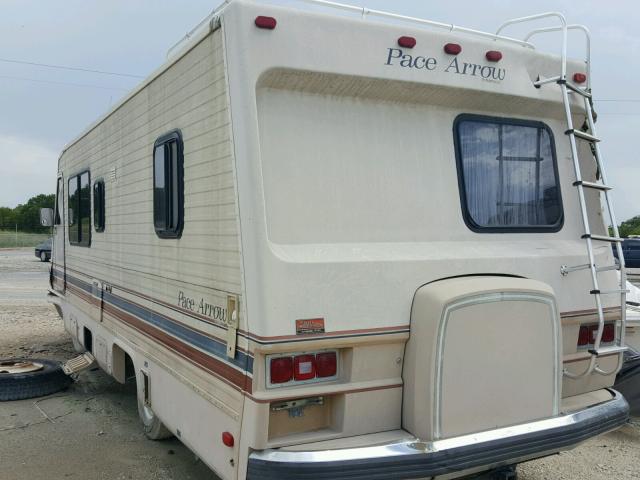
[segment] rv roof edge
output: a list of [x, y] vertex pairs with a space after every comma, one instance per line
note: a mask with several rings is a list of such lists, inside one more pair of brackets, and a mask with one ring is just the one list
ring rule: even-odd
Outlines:
[[[210, 33], [220, 27], [219, 16], [211, 14], [200, 23], [200, 27], [196, 28], [194, 33], [189, 33], [191, 42], [187, 44], [174, 55], [169, 58], [159, 67], [152, 72], [132, 89], [106, 112], [98, 118], [85, 129], [80, 132], [77, 136], [63, 147], [60, 156], [62, 156], [66, 151], [119, 109], [119, 108], [153, 81], [160, 75], [184, 56]], [[208, 26], [202, 29], [202, 25]]]

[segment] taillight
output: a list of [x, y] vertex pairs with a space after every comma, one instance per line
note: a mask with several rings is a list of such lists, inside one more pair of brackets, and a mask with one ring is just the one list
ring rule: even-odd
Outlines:
[[577, 346], [586, 346], [590, 344], [591, 342], [591, 328], [588, 326], [581, 326], [579, 331], [578, 342]]
[[275, 384], [279, 384], [286, 383], [292, 380], [293, 376], [293, 361], [292, 357], [279, 357], [271, 359], [270, 364], [270, 379], [271, 383]]
[[333, 380], [337, 376], [338, 366], [338, 355], [336, 350], [327, 351], [296, 353], [288, 355], [279, 355], [267, 356], [268, 377], [267, 382], [268, 387], [295, 385], [299, 383], [310, 383]]
[[[578, 341], [577, 343], [578, 347], [583, 347], [594, 344], [597, 336], [598, 325], [582, 325], [579, 330]], [[615, 339], [615, 323], [605, 323], [601, 340], [601, 343], [612, 343]]]
[[312, 379], [316, 377], [316, 360], [315, 355], [306, 354], [302, 355], [295, 356], [293, 360], [294, 364], [294, 381], [304, 381]]
[[602, 340], [603, 343], [609, 343], [614, 341], [615, 337], [615, 328], [614, 324], [610, 323], [604, 325]]
[[318, 377], [322, 378], [335, 376], [337, 373], [337, 352], [324, 352], [316, 355], [316, 373]]

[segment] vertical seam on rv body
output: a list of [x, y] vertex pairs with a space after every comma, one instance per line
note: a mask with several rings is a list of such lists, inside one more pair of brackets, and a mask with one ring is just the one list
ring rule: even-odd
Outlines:
[[[228, 110], [229, 122], [228, 126], [231, 145], [231, 152], [232, 172], [234, 184], [235, 192], [236, 227], [238, 236], [238, 242], [240, 265], [240, 290], [241, 294], [239, 310], [243, 314], [247, 332], [250, 332], [246, 290], [244, 259], [243, 237], [241, 225], [239, 185], [237, 167], [237, 158], [235, 134], [233, 119], [233, 110], [231, 96], [231, 84], [228, 66], [226, 27], [225, 29], [224, 15], [219, 15], [219, 27], [221, 31], [221, 36], [224, 74], [226, 85], [226, 97], [228, 105]], [[239, 410], [239, 416], [238, 441], [241, 442], [246, 396], [243, 396]], [[247, 349], [247, 354], [252, 356], [251, 349], [251, 342], [248, 340]], [[245, 367], [245, 379], [248, 366], [248, 355]], [[242, 323], [238, 321], [238, 328]], [[247, 390], [246, 383], [243, 390]]]
[[435, 389], [433, 397], [434, 403], [432, 416], [433, 430], [433, 439], [441, 439], [442, 379], [444, 342], [450, 314], [454, 311], [467, 306], [488, 303], [522, 300], [533, 301], [547, 305], [551, 311], [551, 315], [554, 356], [554, 369], [553, 401], [552, 410], [554, 417], [559, 414], [562, 377], [560, 367], [561, 355], [558, 336], [560, 331], [559, 320], [554, 300], [549, 297], [533, 293], [526, 293], [498, 292], [485, 295], [477, 295], [457, 301], [446, 306], [442, 314], [438, 328], [435, 365], [436, 369], [435, 376]]

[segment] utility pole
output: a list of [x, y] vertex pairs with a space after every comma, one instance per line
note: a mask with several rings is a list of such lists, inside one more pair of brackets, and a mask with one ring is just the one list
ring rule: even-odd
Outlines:
[[15, 244], [17, 248], [18, 246], [18, 226], [16, 222], [15, 229]]

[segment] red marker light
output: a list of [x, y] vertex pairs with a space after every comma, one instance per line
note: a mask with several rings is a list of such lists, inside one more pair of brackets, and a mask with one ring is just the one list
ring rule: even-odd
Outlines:
[[415, 38], [413, 37], [406, 36], [402, 36], [398, 38], [397, 42], [399, 46], [406, 48], [411, 48], [415, 47], [416, 43], [417, 43]]
[[255, 24], [258, 28], [274, 30], [275, 29], [277, 22], [275, 18], [266, 16], [258, 16], [255, 20]]
[[233, 447], [235, 442], [234, 439], [233, 435], [229, 432], [223, 432], [222, 435], [222, 441], [225, 446], [229, 447]]
[[575, 73], [573, 76], [573, 81], [576, 83], [580, 84], [585, 82], [587, 78], [585, 74], [583, 73]]
[[452, 55], [457, 55], [461, 53], [462, 49], [461, 45], [453, 43], [449, 43], [445, 44], [444, 49], [445, 53]]
[[499, 51], [488, 51], [485, 56], [487, 60], [493, 62], [497, 62], [501, 60], [502, 58], [502, 53]]

